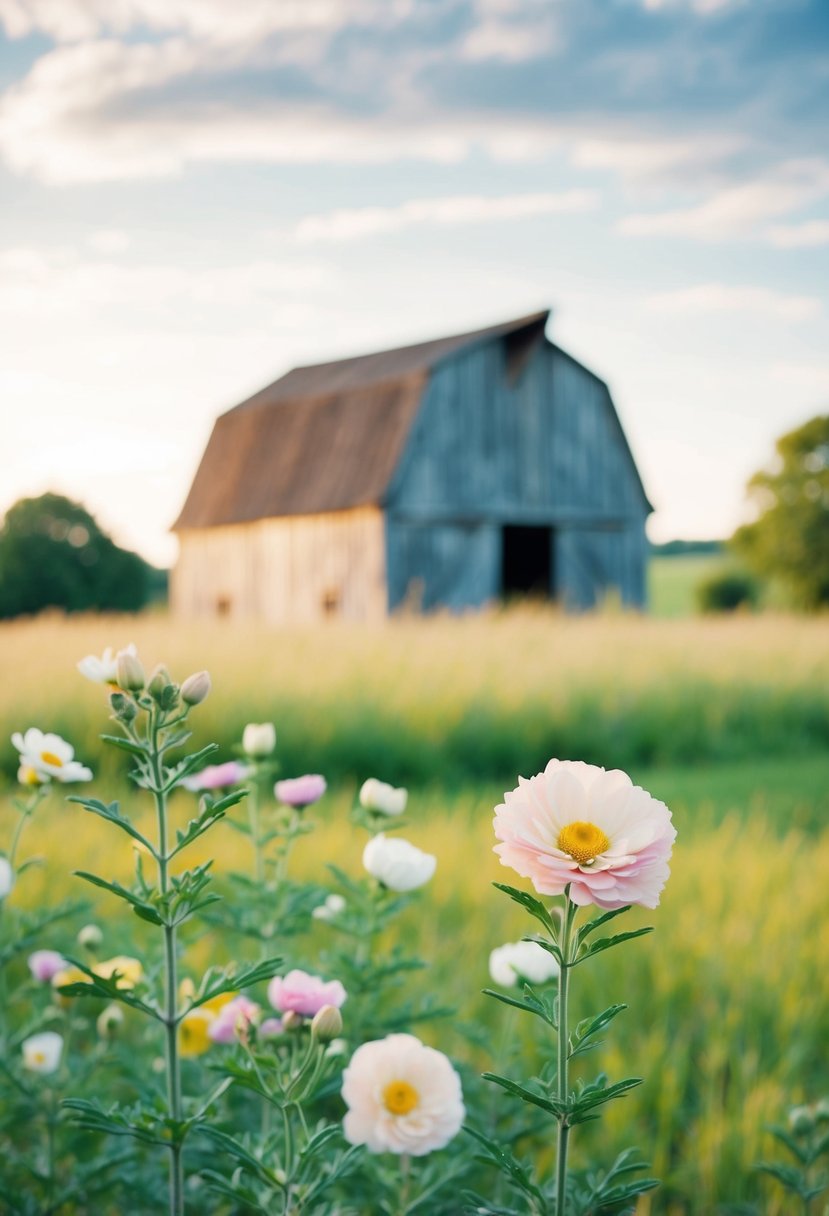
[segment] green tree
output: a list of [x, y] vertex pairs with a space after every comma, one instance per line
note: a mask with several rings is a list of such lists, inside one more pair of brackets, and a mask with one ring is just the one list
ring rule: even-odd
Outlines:
[[807, 609], [815, 609], [829, 602], [829, 415], [816, 417], [780, 438], [776, 444], [777, 459], [771, 469], [758, 472], [749, 482], [748, 491], [759, 507], [758, 519], [735, 532], [732, 544], [748, 564], [763, 577], [778, 580], [788, 591], [793, 603]]
[[144, 606], [149, 596], [151, 567], [136, 554], [118, 547], [83, 506], [57, 494], [48, 493], [36, 498], [21, 499], [9, 509], [0, 532], [0, 618], [36, 613], [48, 607], [55, 607], [70, 611], [134, 611]]

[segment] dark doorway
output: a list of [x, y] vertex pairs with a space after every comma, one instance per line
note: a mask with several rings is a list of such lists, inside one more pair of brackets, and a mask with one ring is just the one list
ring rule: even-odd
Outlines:
[[553, 560], [553, 541], [552, 528], [545, 526], [521, 526], [507, 525], [502, 528], [502, 594], [505, 598], [528, 595], [552, 599], [555, 591]]

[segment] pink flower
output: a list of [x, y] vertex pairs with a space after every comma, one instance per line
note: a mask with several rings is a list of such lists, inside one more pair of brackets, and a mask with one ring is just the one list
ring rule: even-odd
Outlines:
[[66, 960], [56, 951], [46, 949], [33, 952], [27, 961], [32, 977], [41, 982], [50, 983], [55, 976], [68, 967]]
[[278, 801], [293, 807], [303, 808], [319, 800], [326, 791], [327, 785], [325, 778], [317, 774], [309, 774], [297, 778], [278, 781], [273, 788]]
[[181, 783], [187, 789], [194, 792], [224, 788], [239, 784], [246, 778], [249, 772], [249, 766], [234, 760], [220, 765], [209, 766], [202, 770], [183, 779]]
[[281, 1019], [275, 1018], [264, 1019], [259, 1027], [259, 1039], [267, 1039], [277, 1037], [283, 1033], [283, 1025]]
[[258, 1018], [261, 1007], [244, 996], [238, 996], [223, 1006], [208, 1027], [208, 1036], [214, 1042], [225, 1044], [235, 1042]]
[[338, 1008], [345, 1002], [347, 994], [343, 986], [338, 980], [326, 982], [319, 977], [311, 975], [295, 968], [284, 977], [276, 977], [271, 980], [268, 989], [268, 997], [272, 1006], [281, 1013], [293, 1012], [306, 1017], [312, 1017], [325, 1005], [332, 1005]]
[[508, 793], [495, 811], [494, 830], [501, 843], [494, 848], [503, 863], [531, 880], [538, 894], [561, 895], [569, 884], [569, 898], [577, 905], [594, 904], [609, 911], [632, 903], [654, 908], [669, 874], [668, 862], [676, 834], [668, 808], [632, 782], [625, 773], [578, 762], [550, 760], [544, 772], [528, 780], [520, 777], [518, 788]]

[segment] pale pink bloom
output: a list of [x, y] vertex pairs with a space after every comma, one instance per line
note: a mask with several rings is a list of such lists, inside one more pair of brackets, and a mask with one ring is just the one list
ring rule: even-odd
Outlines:
[[224, 788], [239, 784], [244, 781], [249, 772], [249, 766], [238, 761], [232, 760], [220, 765], [208, 766], [204, 769], [183, 779], [181, 783], [188, 790], [195, 792]]
[[32, 952], [27, 961], [32, 977], [41, 982], [50, 983], [54, 977], [69, 966], [63, 956], [54, 950], [45, 949]]
[[261, 1039], [267, 1039], [277, 1037], [283, 1033], [283, 1025], [281, 1019], [277, 1018], [268, 1018], [263, 1020], [258, 1029], [258, 1037]]
[[444, 1147], [460, 1130], [465, 1114], [460, 1079], [446, 1056], [409, 1034], [392, 1034], [383, 1039], [366, 1043], [356, 1050], [343, 1076], [342, 1096], [349, 1109], [343, 1123], [344, 1136], [353, 1145], [365, 1145], [372, 1153], [384, 1152], [420, 1156]]
[[594, 904], [609, 911], [631, 904], [654, 908], [669, 874], [668, 862], [676, 834], [668, 808], [632, 782], [625, 773], [583, 763], [551, 759], [544, 772], [528, 780], [523, 778], [495, 810], [494, 830], [501, 843], [494, 848], [503, 863], [531, 880], [539, 895], [560, 895], [569, 884], [569, 898], [577, 905]]
[[235, 998], [223, 1006], [211, 1022], [208, 1029], [208, 1036], [214, 1042], [225, 1044], [235, 1042], [240, 1036], [240, 1032], [244, 1032], [257, 1021], [261, 1010], [259, 1005], [242, 995]]
[[296, 969], [291, 971], [284, 977], [276, 977], [271, 980], [268, 989], [268, 997], [272, 1006], [281, 1013], [293, 1012], [306, 1017], [312, 1017], [325, 1005], [332, 1005], [338, 1008], [345, 1002], [347, 994], [342, 984], [339, 980], [324, 981], [319, 977], [311, 975], [301, 970]]
[[276, 782], [274, 789], [275, 795], [278, 801], [287, 805], [300, 808], [310, 805], [320, 799], [326, 791], [327, 785], [325, 778], [317, 774], [310, 774], [292, 779], [287, 779]]

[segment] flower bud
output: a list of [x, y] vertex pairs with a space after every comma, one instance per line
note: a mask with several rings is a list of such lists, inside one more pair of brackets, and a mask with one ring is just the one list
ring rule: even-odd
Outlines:
[[812, 1132], [815, 1126], [815, 1119], [813, 1109], [804, 1105], [793, 1108], [789, 1111], [788, 1117], [789, 1127], [795, 1135], [806, 1135]]
[[255, 758], [262, 758], [272, 753], [276, 745], [276, 732], [273, 723], [250, 723], [244, 727], [242, 746], [245, 753], [249, 756]]
[[116, 681], [119, 687], [127, 691], [137, 692], [143, 690], [145, 683], [145, 674], [142, 666], [136, 655], [123, 651], [117, 656], [116, 665]]
[[282, 1031], [288, 1033], [300, 1030], [305, 1022], [302, 1015], [292, 1010], [288, 1010], [282, 1017]]
[[0, 856], [0, 900], [5, 899], [10, 893], [14, 885], [14, 872], [11, 865], [5, 856]]
[[110, 696], [110, 705], [117, 719], [123, 722], [128, 723], [134, 720], [137, 714], [137, 707], [132, 699], [120, 692], [113, 692]]
[[147, 684], [147, 690], [153, 699], [159, 704], [165, 690], [173, 684], [172, 680], [167, 668], [162, 664], [158, 664], [152, 673]]
[[101, 929], [95, 924], [88, 924], [80, 929], [77, 936], [78, 944], [93, 954], [103, 942], [103, 934]]
[[203, 702], [211, 692], [211, 680], [208, 671], [201, 671], [188, 677], [183, 683], [180, 691], [182, 700], [188, 705], [195, 706]]
[[104, 1008], [97, 1020], [96, 1025], [99, 1036], [103, 1039], [113, 1038], [124, 1022], [124, 1014], [119, 1004], [111, 1003]]
[[325, 1053], [326, 1057], [331, 1058], [337, 1058], [342, 1057], [348, 1054], [348, 1042], [343, 1038], [336, 1038], [328, 1044]]
[[321, 1043], [329, 1043], [337, 1038], [342, 1034], [343, 1026], [343, 1019], [339, 1009], [331, 1004], [322, 1006], [314, 1016], [311, 1023], [311, 1030], [312, 1038]]

